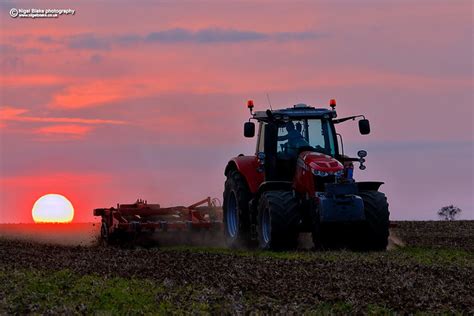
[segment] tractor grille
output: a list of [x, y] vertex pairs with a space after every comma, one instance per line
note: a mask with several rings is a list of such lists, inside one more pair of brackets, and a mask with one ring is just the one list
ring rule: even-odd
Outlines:
[[335, 175], [332, 175], [328, 176], [323, 176], [325, 177], [319, 176], [314, 176], [315, 191], [318, 192], [325, 192], [325, 184], [328, 183], [335, 183]]

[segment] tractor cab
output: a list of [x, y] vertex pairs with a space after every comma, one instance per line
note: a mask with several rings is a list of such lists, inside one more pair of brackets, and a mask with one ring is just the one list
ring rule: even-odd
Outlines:
[[273, 120], [267, 120], [266, 113], [259, 112], [254, 116], [259, 122], [259, 132], [258, 143], [265, 141], [263, 131], [270, 121], [277, 126], [277, 153], [279, 157], [293, 157], [297, 155], [301, 148], [315, 151], [333, 156], [335, 156], [337, 151], [337, 143], [334, 131], [334, 127], [330, 119], [335, 116], [335, 112], [322, 109], [316, 109], [303, 104], [298, 104], [292, 108], [276, 111]]
[[265, 169], [265, 180], [282, 180], [291, 181], [295, 174], [298, 157], [303, 152], [314, 152], [334, 157], [338, 154], [337, 141], [334, 126], [331, 119], [336, 116], [336, 112], [325, 109], [316, 109], [303, 104], [298, 104], [290, 108], [268, 112], [257, 112], [252, 116], [258, 123], [258, 132], [256, 152], [257, 157], [263, 157], [266, 161], [270, 162]]

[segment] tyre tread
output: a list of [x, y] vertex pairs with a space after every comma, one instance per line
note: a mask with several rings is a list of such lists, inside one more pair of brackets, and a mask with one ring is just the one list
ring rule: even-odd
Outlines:
[[[258, 235], [260, 247], [263, 249], [274, 250], [289, 250], [297, 248], [298, 234], [298, 227], [301, 217], [298, 207], [298, 202], [291, 191], [269, 191], [263, 193], [259, 201], [258, 230]], [[263, 240], [261, 225], [261, 221], [263, 214], [263, 210], [269, 207], [272, 227], [270, 241], [267, 245]]]

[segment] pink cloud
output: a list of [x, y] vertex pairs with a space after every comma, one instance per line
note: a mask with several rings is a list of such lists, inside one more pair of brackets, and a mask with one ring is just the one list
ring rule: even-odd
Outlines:
[[5, 121], [6, 120], [11, 120], [16, 118], [20, 115], [29, 111], [26, 109], [21, 109], [7, 106], [0, 109], [0, 119]]
[[67, 88], [53, 96], [53, 100], [49, 106], [52, 108], [60, 108], [71, 109], [84, 108], [98, 106], [133, 97], [143, 96], [150, 93], [150, 87], [134, 85], [134, 82], [126, 80], [97, 80], [86, 83], [78, 83], [68, 86]]
[[96, 82], [81, 84], [76, 84], [68, 87], [63, 91], [55, 95], [51, 104], [49, 105], [53, 108], [66, 108], [70, 109], [88, 107], [114, 102], [127, 96], [127, 87], [122, 85], [117, 85], [112, 82], [96, 81]]
[[70, 117], [47, 117], [29, 116], [21, 115], [28, 112], [28, 109], [23, 109], [11, 107], [6, 106], [0, 109], [0, 120], [5, 122], [9, 121], [26, 122], [52, 123], [68, 123], [91, 124], [112, 124], [114, 125], [127, 124], [123, 121], [118, 120], [98, 119], [72, 118]]
[[42, 135], [47, 136], [57, 135], [64, 136], [70, 136], [74, 138], [82, 138], [91, 131], [94, 127], [81, 125], [67, 124], [69, 125], [55, 125], [38, 128], [35, 132]]
[[7, 87], [30, 86], [42, 86], [59, 85], [64, 84], [71, 81], [71, 79], [64, 77], [51, 74], [30, 74], [26, 75], [4, 75], [0, 76], [0, 82], [3, 86]]

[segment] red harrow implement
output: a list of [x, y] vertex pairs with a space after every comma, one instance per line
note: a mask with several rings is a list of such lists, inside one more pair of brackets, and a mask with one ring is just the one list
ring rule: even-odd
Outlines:
[[146, 200], [138, 199], [134, 204], [117, 204], [117, 207], [94, 209], [93, 214], [102, 218], [101, 229], [101, 239], [106, 243], [119, 243], [125, 240], [132, 240], [139, 235], [150, 234], [157, 232], [178, 231], [221, 231], [222, 227], [222, 210], [218, 199], [206, 198], [187, 207], [181, 206], [167, 207], [163, 208], [158, 204], [148, 204]]

